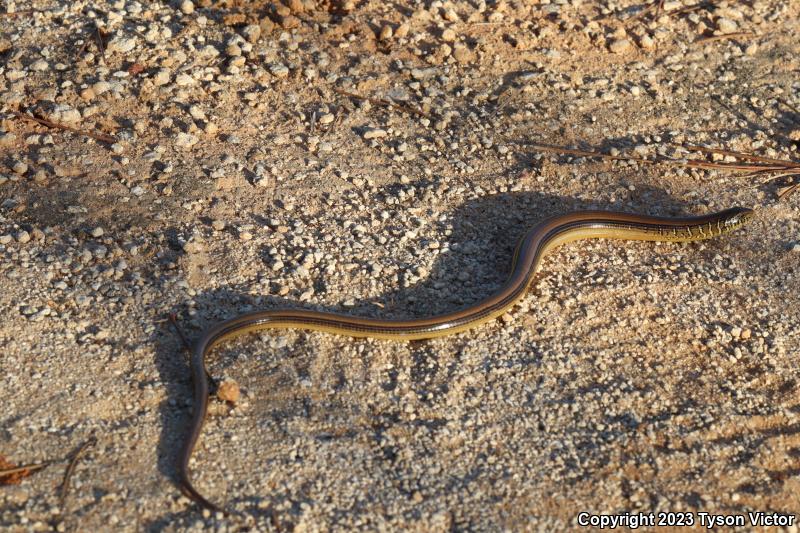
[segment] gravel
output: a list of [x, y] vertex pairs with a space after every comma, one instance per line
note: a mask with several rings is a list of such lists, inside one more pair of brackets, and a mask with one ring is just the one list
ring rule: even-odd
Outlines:
[[[0, 528], [12, 531], [543, 530], [572, 530], [578, 512], [795, 512], [800, 506], [795, 478], [800, 310], [795, 293], [800, 212], [795, 195], [778, 202], [779, 182], [730, 172], [538, 152], [532, 144], [592, 147], [610, 154], [685, 159], [704, 157], [679, 146], [698, 144], [798, 162], [798, 85], [790, 62], [798, 53], [798, 4], [786, 1], [706, 4], [668, 0], [660, 13], [642, 13], [642, 2], [417, 2], [405, 6], [375, 2], [339, 2], [331, 10], [300, 0], [247, 8], [244, 3], [211, 1], [75, 3], [59, 1], [46, 4], [7, 2], [0, 33], [0, 269], [1, 453], [15, 464], [58, 461], [0, 492]], [[481, 301], [503, 282], [518, 238], [540, 219], [575, 209], [610, 209], [668, 215], [713, 212], [736, 204], [758, 207], [755, 222], [731, 236], [687, 245], [590, 241], [563, 246], [546, 257], [526, 297], [503, 317], [465, 333], [427, 341], [403, 343], [284, 330], [248, 335], [212, 353], [208, 372], [224, 386], [214, 401], [193, 462], [198, 489], [242, 515], [240, 519], [200, 511], [173, 485], [178, 451], [192, 411], [191, 379], [182, 343], [167, 319], [172, 312], [191, 340], [221, 320], [256, 309], [292, 307], [388, 319], [432, 316]], [[84, 131], [114, 134], [113, 144], [16, 119], [18, 109]], [[68, 455], [94, 436], [98, 439], [79, 459], [63, 506], [58, 494]]]

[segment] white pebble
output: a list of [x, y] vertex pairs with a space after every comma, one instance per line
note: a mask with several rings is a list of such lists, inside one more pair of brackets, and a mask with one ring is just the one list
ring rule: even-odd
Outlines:
[[280, 78], [284, 78], [288, 76], [289, 72], [289, 68], [282, 64], [274, 64], [269, 67], [271, 73], [276, 77]]
[[388, 131], [378, 128], [367, 128], [363, 134], [363, 138], [368, 140], [373, 139], [385, 137], [388, 135]]
[[190, 148], [195, 145], [198, 141], [197, 137], [191, 134], [181, 132], [176, 135], [175, 142], [176, 146], [183, 148]]
[[54, 107], [50, 116], [53, 121], [64, 123], [75, 123], [80, 121], [82, 117], [79, 111], [65, 104], [59, 104]]
[[153, 77], [153, 83], [157, 86], [165, 85], [170, 81], [171, 71], [165, 68], [161, 68], [163, 69], [158, 70]]
[[624, 53], [628, 51], [633, 47], [630, 40], [626, 38], [614, 40], [609, 46], [610, 51], [613, 53]]
[[24, 230], [20, 230], [22, 231], [17, 232], [15, 236], [17, 242], [21, 243], [25, 243], [30, 242], [31, 238], [30, 234], [26, 231]]
[[717, 24], [718, 30], [724, 34], [736, 32], [738, 28], [738, 26], [736, 22], [728, 18], [722, 17], [717, 20]]
[[197, 80], [190, 75], [185, 73], [181, 73], [176, 76], [175, 81], [176, 85], [181, 86], [189, 86], [195, 84]]
[[98, 81], [91, 86], [92, 90], [95, 95], [101, 95], [111, 89], [111, 84], [105, 81]]
[[30, 65], [30, 69], [34, 71], [41, 72], [47, 71], [50, 67], [48, 63], [44, 59], [39, 59]]
[[132, 51], [136, 46], [136, 39], [132, 37], [128, 38], [122, 37], [121, 36], [115, 38], [110, 41], [107, 47], [107, 51], [111, 53], [117, 52], [122, 53], [126, 53]]

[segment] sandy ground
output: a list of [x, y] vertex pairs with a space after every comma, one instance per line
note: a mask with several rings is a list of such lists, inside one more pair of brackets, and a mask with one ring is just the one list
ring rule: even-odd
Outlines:
[[[681, 149], [696, 144], [800, 162], [800, 3], [793, 0], [695, 2], [593, 1], [404, 2], [86, 1], [7, 1], [0, 19], [0, 429], [0, 454], [12, 465], [57, 461], [15, 484], [0, 485], [0, 528], [7, 531], [361, 530], [554, 531], [578, 529], [578, 514], [679, 513], [699, 531], [702, 517], [766, 512], [800, 516], [800, 302], [800, 196], [776, 197], [797, 176], [774, 179], [728, 170], [554, 154], [535, 147], [543, 143], [625, 156], [735, 164], [742, 159]], [[589, 208], [667, 215], [701, 214], [736, 205], [757, 207], [756, 219], [741, 231], [707, 242], [682, 245], [601, 241], [569, 244], [550, 255], [525, 300], [503, 319], [452, 337], [406, 344], [294, 331], [252, 335], [217, 349], [208, 361], [211, 375], [238, 383], [243, 395], [235, 407], [215, 400], [193, 464], [198, 489], [242, 516], [231, 519], [202, 512], [174, 486], [178, 446], [186, 433], [192, 402], [187, 357], [165, 317], [175, 312], [190, 338], [222, 319], [254, 308], [309, 308], [388, 318], [421, 317], [479, 302], [504, 280], [517, 238], [544, 216]], [[76, 463], [65, 499], [60, 497], [68, 459], [94, 437]], [[17, 111], [77, 129], [52, 129], [17, 117]]]

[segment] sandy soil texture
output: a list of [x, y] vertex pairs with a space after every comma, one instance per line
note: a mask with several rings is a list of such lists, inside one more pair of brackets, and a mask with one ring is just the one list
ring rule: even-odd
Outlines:
[[[263, 1], [7, 0], [0, 15], [0, 456], [11, 466], [55, 461], [26, 477], [0, 477], [0, 529], [7, 531], [561, 531], [577, 529], [579, 512], [601, 515], [688, 513], [699, 531], [702, 513], [746, 518], [749, 511], [800, 516], [800, 337], [800, 193], [790, 194], [800, 166], [800, 3], [795, 0], [666, 0]], [[235, 406], [215, 399], [192, 465], [198, 489], [239, 514], [233, 518], [202, 511], [175, 488], [177, 459], [193, 407], [187, 355], [166, 318], [174, 312], [190, 339], [226, 317], [254, 309], [305, 308], [389, 318], [424, 317], [481, 301], [505, 279], [517, 239], [544, 217], [579, 209], [606, 209], [671, 216], [706, 213], [737, 205], [757, 208], [755, 221], [736, 233], [702, 243], [578, 242], [549, 254], [533, 287], [514, 311], [475, 330], [435, 340], [401, 343], [296, 331], [257, 333], [224, 345], [210, 354], [208, 371], [242, 389]]]

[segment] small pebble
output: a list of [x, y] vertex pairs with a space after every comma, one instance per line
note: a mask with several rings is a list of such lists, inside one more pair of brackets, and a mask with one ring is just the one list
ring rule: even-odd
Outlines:
[[626, 38], [618, 39], [611, 42], [609, 46], [609, 50], [613, 53], [621, 54], [627, 52], [632, 49], [632, 44], [630, 40]]
[[196, 83], [195, 78], [190, 75], [185, 73], [181, 73], [176, 76], [175, 81], [176, 85], [184, 87], [192, 85]]
[[720, 32], [724, 34], [736, 32], [738, 30], [738, 26], [736, 22], [728, 18], [722, 17], [717, 20], [717, 27]]
[[282, 64], [274, 64], [269, 67], [270, 71], [275, 77], [280, 78], [286, 78], [289, 73], [289, 68]]
[[111, 89], [111, 84], [105, 81], [98, 81], [91, 86], [93, 93], [97, 96], [101, 95], [105, 93]]
[[641, 37], [639, 42], [640, 46], [644, 49], [649, 50], [653, 49], [655, 46], [655, 42], [651, 36], [646, 34]]
[[24, 230], [21, 230], [15, 234], [15, 238], [17, 242], [22, 243], [27, 243], [31, 240], [31, 236], [29, 232]]
[[199, 139], [195, 136], [191, 134], [181, 132], [176, 135], [175, 142], [176, 146], [183, 148], [190, 148], [196, 144]]
[[190, 0], [183, 0], [180, 4], [180, 11], [185, 14], [192, 14], [194, 11], [194, 5], [192, 1]]
[[235, 405], [240, 399], [240, 389], [237, 382], [232, 380], [226, 380], [219, 384], [217, 392], [218, 399]]
[[363, 138], [368, 140], [380, 138], [388, 136], [388, 131], [378, 128], [366, 128], [363, 134]]
[[394, 31], [394, 37], [399, 39], [404, 38], [408, 35], [410, 29], [410, 25], [406, 22], [404, 22], [397, 27]]
[[258, 40], [261, 35], [261, 26], [255, 24], [251, 24], [244, 27], [241, 32], [243, 37], [250, 43], [255, 44]]
[[50, 69], [50, 65], [45, 60], [39, 59], [30, 65], [30, 69], [37, 72], [44, 72]]
[[13, 163], [12, 168], [13, 172], [19, 175], [22, 175], [26, 173], [29, 167], [28, 166], [25, 162], [19, 161], [17, 161]]
[[158, 70], [155, 74], [153, 78], [153, 82], [156, 86], [160, 86], [169, 83], [171, 75], [171, 70], [164, 68]]
[[235, 43], [231, 43], [226, 47], [225, 52], [228, 56], [233, 57], [237, 57], [242, 55], [242, 51], [240, 47]]
[[0, 133], [0, 146], [9, 146], [13, 144], [17, 138], [15, 134], [11, 133]]
[[129, 37], [119, 36], [112, 39], [108, 44], [106, 48], [106, 52], [113, 53], [117, 52], [120, 53], [126, 53], [132, 51], [136, 46], [137, 42], [135, 37]]
[[301, 13], [305, 12], [305, 6], [302, 0], [287, 0], [287, 4], [289, 8], [292, 13]]

